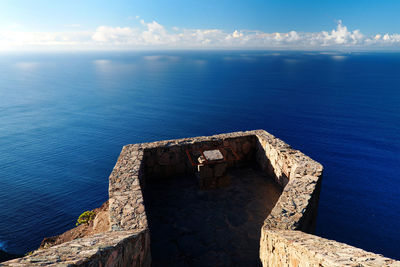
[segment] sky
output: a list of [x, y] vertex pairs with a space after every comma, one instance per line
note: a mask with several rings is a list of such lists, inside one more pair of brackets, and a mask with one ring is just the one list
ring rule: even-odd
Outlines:
[[400, 1], [396, 0], [249, 0], [217, 0], [186, 1], [182, 0], [112, 0], [0, 0], [0, 50], [108, 50], [165, 49], [289, 49], [312, 50], [345, 49], [355, 50], [400, 49]]

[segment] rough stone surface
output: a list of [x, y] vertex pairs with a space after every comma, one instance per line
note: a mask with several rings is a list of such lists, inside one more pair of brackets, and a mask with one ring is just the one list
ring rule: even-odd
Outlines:
[[[254, 162], [256, 145], [256, 137], [253, 131], [249, 132], [239, 132], [203, 137], [188, 138], [147, 143], [126, 146], [134, 146], [138, 147], [144, 151], [143, 168], [144, 173], [147, 180], [173, 177], [180, 174], [192, 174], [197, 171], [197, 167], [192, 165], [188, 158], [186, 151], [193, 153], [193, 160], [195, 160], [200, 156], [199, 151], [212, 150], [226, 146], [230, 147], [236, 152], [236, 156], [227, 149], [220, 149], [228, 163], [228, 166], [236, 166], [245, 165], [250, 162]], [[245, 146], [246, 150], [243, 149], [245, 143], [251, 144]]]
[[146, 249], [149, 245], [149, 235], [147, 230], [145, 231], [135, 230], [137, 231], [121, 231], [107, 232], [89, 237], [77, 239], [46, 249], [37, 250], [31, 255], [22, 258], [0, 263], [0, 266], [91, 266], [150, 266], [150, 254]]
[[[220, 150], [227, 161], [227, 167], [245, 167], [255, 162], [261, 170], [272, 176], [283, 188], [283, 192], [265, 221], [261, 230], [260, 249], [260, 257], [265, 266], [304, 266], [314, 266], [316, 262], [323, 262], [322, 266], [341, 266], [345, 263], [353, 261], [350, 266], [400, 266], [398, 262], [339, 243], [299, 232], [295, 230], [312, 233], [315, 226], [323, 168], [320, 164], [272, 135], [262, 130], [238, 132], [205, 137], [198, 137], [130, 145], [124, 146], [109, 179], [109, 213], [110, 231], [75, 240], [46, 249], [36, 251], [31, 255], [0, 264], [2, 266], [41, 266], [46, 265], [69, 266], [150, 266], [150, 251], [149, 230], [142, 190], [146, 188], [146, 183], [155, 182], [179, 175], [192, 175], [198, 170], [188, 159], [187, 152], [193, 153], [225, 147], [232, 148]], [[217, 258], [226, 265], [234, 265], [238, 262], [231, 262], [228, 252], [217, 253], [209, 251], [201, 257], [209, 260]], [[235, 227], [243, 222], [244, 218], [234, 213], [227, 218], [230, 227]], [[216, 241], [229, 247], [236, 244], [228, 241], [229, 236], [223, 235]], [[186, 249], [192, 245], [190, 237], [179, 241], [178, 245]], [[165, 246], [165, 253], [174, 253], [174, 248]], [[212, 222], [216, 224], [221, 223], [220, 219], [216, 218]], [[175, 262], [179, 266], [183, 262]], [[193, 265], [199, 264], [194, 260]], [[201, 248], [197, 254], [201, 254]]]
[[220, 150], [216, 149], [214, 150], [208, 150], [203, 152], [204, 155], [207, 161], [214, 161], [223, 160], [223, 156]]
[[109, 178], [109, 209], [111, 230], [117, 231], [122, 230], [145, 229], [147, 228], [147, 221], [144, 206], [142, 192], [140, 184], [143, 177], [142, 165], [143, 157], [143, 149], [136, 145], [130, 145], [124, 147], [112, 172]]
[[320, 267], [357, 266], [361, 267], [366, 266], [400, 266], [400, 262], [372, 253], [345, 244], [297, 231], [279, 230], [273, 230], [267, 229], [262, 233], [261, 242], [261, 247], [260, 252], [263, 266], [316, 266]]
[[319, 194], [323, 168], [322, 165], [308, 157], [299, 151], [292, 148], [281, 140], [264, 131], [257, 131], [258, 142], [257, 157], [257, 161], [262, 169], [275, 176], [277, 180], [284, 188], [281, 196], [275, 207], [265, 221], [265, 225], [269, 228], [300, 230], [311, 233], [314, 231], [318, 205]]

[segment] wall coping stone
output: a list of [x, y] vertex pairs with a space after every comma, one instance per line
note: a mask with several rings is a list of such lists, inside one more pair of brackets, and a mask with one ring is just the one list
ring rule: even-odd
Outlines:
[[400, 262], [393, 259], [387, 258], [381, 255], [372, 253], [346, 244], [298, 231], [272, 229], [266, 229], [263, 233], [261, 238], [263, 247], [261, 251], [261, 257], [264, 266], [323, 266], [327, 267], [348, 266], [388, 266], [393, 267], [395, 266], [400, 267]]
[[317, 210], [317, 206], [312, 208], [312, 197], [322, 179], [323, 166], [298, 150], [292, 148], [281, 140], [270, 134], [264, 131], [259, 130], [256, 134], [262, 147], [268, 155], [270, 162], [274, 156], [278, 159], [275, 165], [274, 171], [276, 176], [284, 175], [289, 179], [283, 191], [275, 206], [265, 221], [264, 226], [272, 228], [296, 230], [302, 228], [301, 221], [308, 208]]
[[[134, 230], [130, 231], [111, 231], [102, 233], [87, 237], [77, 239], [46, 249], [35, 250], [31, 255], [0, 263], [0, 266], [61, 266], [85, 266], [89, 263], [93, 264], [97, 262], [110, 263], [114, 261], [118, 252], [129, 243], [133, 243], [138, 247], [143, 246], [143, 242], [148, 242], [146, 235], [148, 231], [138, 230]], [[143, 263], [146, 259], [142, 259]]]

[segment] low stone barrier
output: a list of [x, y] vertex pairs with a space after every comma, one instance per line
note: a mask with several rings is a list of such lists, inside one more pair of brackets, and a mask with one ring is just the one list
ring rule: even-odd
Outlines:
[[150, 256], [148, 248], [150, 241], [148, 230], [137, 230], [135, 231], [112, 231], [94, 235], [89, 237], [81, 238], [46, 249], [37, 250], [31, 255], [21, 258], [1, 263], [0, 266], [93, 266], [150, 266]]
[[[187, 152], [213, 149], [221, 147], [229, 147], [237, 154], [227, 162], [229, 167], [256, 164], [264, 171], [273, 176], [282, 187], [283, 191], [275, 206], [267, 217], [261, 230], [260, 247], [260, 257], [264, 266], [340, 266], [348, 261], [339, 257], [336, 263], [334, 255], [342, 255], [344, 259], [361, 257], [355, 263], [378, 265], [382, 263], [397, 266], [398, 262], [342, 244], [302, 233], [296, 230], [312, 233], [315, 227], [323, 166], [262, 129], [253, 131], [239, 132], [203, 137], [188, 138], [130, 145], [124, 146], [109, 179], [109, 210], [110, 230], [103, 233], [71, 241], [46, 249], [36, 251], [31, 255], [0, 264], [0, 266], [39, 266], [46, 265], [69, 266], [150, 266], [151, 261], [149, 232], [142, 190], [149, 179], [166, 179], [170, 176], [196, 173], [196, 167], [191, 164]], [[345, 249], [350, 249], [348, 254], [344, 253]], [[369, 260], [363, 256], [375, 259]]]
[[322, 266], [326, 267], [349, 266], [357, 266], [361, 267], [366, 266], [400, 266], [400, 262], [372, 253], [341, 243], [298, 231], [276, 230], [267, 229], [262, 232], [260, 255], [263, 266]]
[[302, 266], [330, 267], [337, 266], [400, 266], [400, 262], [341, 243], [308, 234], [314, 232], [316, 221], [323, 169], [322, 165], [308, 157], [299, 151], [292, 148], [281, 140], [266, 132], [262, 131], [255, 131], [258, 139], [256, 157], [259, 166], [273, 176], [284, 188], [282, 193], [274, 208], [266, 219], [261, 230], [260, 247], [260, 256], [263, 266], [291, 266], [295, 267]]
[[265, 220], [265, 226], [270, 229], [275, 228], [281, 229], [300, 230], [311, 233], [314, 232], [318, 207], [318, 203], [323, 169], [322, 165], [308, 157], [298, 150], [293, 149], [283, 141], [264, 131], [260, 130], [255, 131], [258, 138], [257, 159], [258, 165], [264, 170], [276, 178], [277, 182], [281, 184], [284, 188], [283, 192], [271, 213]]
[[249, 132], [239, 132], [209, 136], [162, 141], [151, 143], [138, 144], [144, 152], [144, 162], [146, 180], [154, 178], [159, 178], [196, 173], [197, 167], [192, 165], [188, 158], [186, 151], [192, 151], [209, 150], [224, 147], [231, 147], [236, 153], [239, 159], [233, 158], [227, 162], [229, 166], [236, 166], [254, 161], [256, 140], [253, 131]]
[[230, 166], [244, 164], [250, 162], [254, 159], [255, 151], [255, 138], [253, 133], [238, 132], [213, 136], [189, 138], [138, 144], [124, 146], [109, 178], [109, 203], [110, 231], [88, 237], [78, 239], [45, 249], [38, 250], [27, 256], [2, 263], [0, 266], [39, 266], [48, 265], [67, 266], [71, 265], [78, 266], [151, 266], [149, 231], [142, 192], [147, 179], [158, 178], [164, 178], [169, 176], [194, 173], [197, 169], [191, 165], [186, 154], [186, 150], [192, 150], [207, 149], [224, 146], [229, 146], [237, 152], [239, 158], [229, 162]]

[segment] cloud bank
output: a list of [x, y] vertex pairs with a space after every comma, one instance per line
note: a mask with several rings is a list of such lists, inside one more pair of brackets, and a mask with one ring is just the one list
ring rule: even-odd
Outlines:
[[147, 22], [140, 20], [140, 25], [136, 27], [120, 27], [100, 26], [92, 31], [37, 32], [9, 31], [0, 31], [0, 50], [36, 49], [34, 48], [51, 49], [102, 49], [106, 50], [121, 49], [222, 49], [315, 49], [367, 49], [400, 48], [400, 34], [379, 33], [369, 36], [362, 34], [360, 30], [350, 30], [339, 21], [336, 28], [330, 31], [312, 32], [299, 32], [293, 31], [282, 33], [268, 33], [260, 31], [238, 30], [227, 32], [220, 29], [190, 29], [173, 27], [169, 29], [155, 21]]

